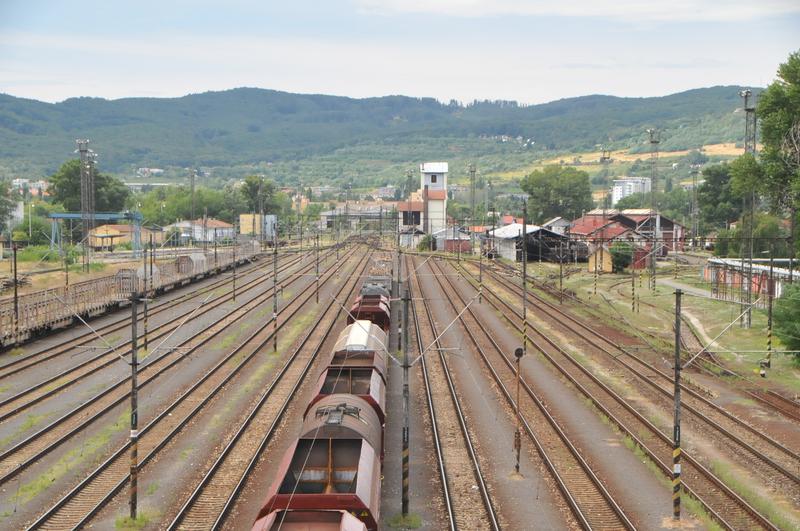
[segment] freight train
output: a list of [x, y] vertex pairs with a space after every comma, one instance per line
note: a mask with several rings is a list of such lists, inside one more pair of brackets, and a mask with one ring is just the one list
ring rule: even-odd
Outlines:
[[300, 530], [372, 531], [378, 529], [385, 413], [388, 335], [390, 323], [391, 260], [379, 260], [370, 267], [357, 297], [350, 310], [347, 325], [340, 334], [316, 382], [314, 394], [304, 412], [300, 433], [284, 456], [253, 526], [253, 531]]

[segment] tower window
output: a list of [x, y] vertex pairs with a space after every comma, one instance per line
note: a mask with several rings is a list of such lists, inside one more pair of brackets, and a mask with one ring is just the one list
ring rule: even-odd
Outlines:
[[437, 175], [431, 175], [431, 183], [437, 183]]

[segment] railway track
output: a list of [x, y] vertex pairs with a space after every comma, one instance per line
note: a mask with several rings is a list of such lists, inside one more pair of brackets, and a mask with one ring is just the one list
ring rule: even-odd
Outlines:
[[[521, 383], [524, 394], [520, 396], [519, 410], [525, 432], [533, 443], [578, 522], [585, 529], [635, 529], [634, 525], [591, 468], [560, 425], [523, 377]], [[507, 355], [471, 308], [461, 314], [462, 327], [512, 409], [517, 405], [508, 387], [516, 380], [515, 361]], [[468, 299], [460, 294], [461, 289], [441, 270], [438, 264], [432, 262], [429, 266], [451, 308], [455, 314], [468, 303]], [[479, 331], [480, 337], [476, 336], [475, 330]]]
[[[244, 372], [250, 361], [270, 343], [276, 330], [268, 331], [273, 321], [268, 319], [178, 398], [139, 431], [138, 444], [140, 469], [155, 457], [161, 449], [174, 439], [189, 422], [200, 414], [211, 400], [235, 383], [234, 378]], [[131, 444], [128, 440], [104, 462], [30, 525], [28, 529], [70, 529], [85, 526], [129, 481], [129, 465], [128, 454]], [[313, 298], [315, 290], [312, 283], [283, 309], [285, 318], [276, 326], [279, 330]], [[333, 271], [326, 276], [326, 281], [333, 278]]]
[[[703, 351], [693, 368], [717, 379], [721, 375], [733, 377], [745, 383], [748, 386], [739, 390], [769, 409], [794, 421], [800, 421], [800, 401], [785, 396], [771, 389], [767, 389], [747, 376], [737, 372], [724, 365], [717, 357], [715, 352], [706, 349], [696, 330], [684, 318], [681, 322], [681, 340], [684, 348], [690, 353]], [[656, 340], [663, 339], [655, 334], [645, 330], [636, 330], [637, 334], [655, 350], [654, 346], [642, 336], [646, 335]], [[610, 285], [608, 289], [616, 288], [618, 293], [624, 298], [628, 295], [623, 292], [621, 286], [628, 284], [627, 280]], [[662, 308], [645, 301], [637, 301], [638, 306], [643, 304], [652, 311], [665, 312]], [[672, 319], [672, 314], [669, 314], [668, 319]]]
[[[89, 426], [119, 404], [128, 399], [130, 377], [126, 375], [93, 397], [74, 408], [59, 418], [0, 454], [0, 486], [64, 442]], [[170, 370], [179, 366], [180, 362], [225, 332], [229, 326], [242, 319], [261, 304], [267, 304], [272, 295], [271, 289], [259, 295], [212, 326], [190, 336], [177, 345], [167, 350], [165, 354], [141, 365], [138, 374], [140, 389], [148, 386]], [[338, 268], [330, 267], [321, 277], [321, 282], [338, 273]], [[295, 274], [285, 285], [289, 286], [303, 277]], [[279, 318], [288, 306], [287, 304], [279, 312]]]
[[[683, 410], [704, 427], [712, 430], [734, 445], [734, 451], [745, 452], [749, 459], [755, 459], [779, 475], [774, 479], [788, 489], [796, 490], [800, 485], [800, 456], [789, 448], [715, 404], [693, 388], [681, 383]], [[673, 378], [623, 347], [534, 293], [529, 293], [535, 304], [536, 315], [542, 318], [548, 318], [555, 326], [580, 339], [592, 348], [603, 353], [634, 376], [648, 388], [653, 389], [662, 400], [671, 404], [673, 400]], [[521, 288], [502, 277], [496, 276], [492, 278], [514, 294], [521, 294]], [[613, 353], [605, 346], [612, 347]]]
[[[174, 516], [167, 529], [219, 529], [267, 447], [281, 424], [288, 409], [304, 382], [309, 372], [343, 312], [341, 308], [334, 304], [328, 307], [316, 326], [309, 329], [298, 346], [266, 389], [233, 436], [225, 445], [214, 462]], [[336, 295], [337, 301], [345, 291], [344, 301], [350, 301], [370, 260], [369, 252], [362, 260], [359, 273], [350, 277], [342, 286]]]
[[[546, 335], [542, 333], [532, 324], [529, 328], [539, 340], [532, 338], [531, 342], [550, 364], [599, 410], [610, 419], [638, 445], [667, 478], [671, 478], [672, 460], [672, 440], [615, 391], [605, 384], [593, 373]], [[691, 453], [684, 449], [682, 473], [684, 487], [704, 508], [717, 523], [726, 529], [777, 529], [779, 528], [727, 486], [693, 457]], [[511, 327], [520, 332], [521, 313], [492, 290], [486, 290], [483, 298], [500, 312]], [[474, 289], [477, 285], [474, 277], [466, 276]]]
[[[31, 352], [24, 356], [15, 358], [0, 365], [0, 381], [10, 376], [18, 373], [32, 366], [53, 358], [97, 339], [97, 335], [91, 331], [87, 331], [57, 345]], [[197, 299], [208, 293], [216, 290], [231, 283], [233, 279], [226, 274], [225, 278], [220, 278], [198, 290], [191, 290], [176, 297], [151, 304], [148, 310], [148, 319], [174, 307], [174, 305]], [[94, 330], [100, 335], [107, 335], [130, 327], [130, 317], [126, 315], [102, 326]], [[243, 281], [245, 276], [251, 273], [260, 266], [256, 263], [248, 265], [238, 268], [242, 276], [237, 280]], [[297, 257], [290, 257], [290, 264], [280, 264], [289, 266], [301, 259]], [[143, 320], [144, 312], [142, 308], [138, 313], [139, 321]], [[286, 255], [281, 255], [281, 260], [286, 261]]]
[[[0, 422], [6, 421], [45, 399], [62, 392], [89, 376], [116, 363], [120, 357], [130, 354], [130, 341], [126, 340], [111, 349], [105, 349], [71, 367], [50, 376], [43, 380], [12, 396], [0, 400]], [[232, 299], [232, 293], [226, 292], [202, 303], [200, 307], [190, 309], [149, 330], [148, 336], [150, 343], [168, 337], [181, 326], [188, 316], [199, 317], [218, 308]], [[268, 283], [271, 279], [271, 273], [256, 278], [236, 289], [240, 296]], [[300, 272], [313, 270], [313, 264], [306, 264]], [[287, 273], [295, 263], [284, 267], [281, 272]]]
[[[428, 406], [433, 429], [434, 440], [441, 476], [450, 529], [499, 529], [498, 515], [489, 493], [478, 456], [473, 444], [467, 423], [448, 363], [442, 350], [442, 343], [423, 289], [418, 277], [412, 274], [413, 291], [423, 299], [424, 319], [419, 320], [418, 299], [411, 302], [418, 352], [423, 353], [426, 345], [437, 345], [433, 361], [429, 362], [422, 356], [421, 365]], [[406, 270], [412, 271], [413, 267]]]

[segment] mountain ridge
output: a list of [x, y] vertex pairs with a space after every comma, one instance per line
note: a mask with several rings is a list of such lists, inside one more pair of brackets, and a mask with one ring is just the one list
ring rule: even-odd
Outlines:
[[[112, 100], [93, 97], [74, 97], [54, 104], [0, 93], [0, 177], [22, 172], [51, 172], [72, 153], [75, 137], [90, 138], [100, 154], [104, 170], [128, 175], [134, 167], [184, 167], [188, 166], [231, 167], [329, 156], [344, 148], [371, 146], [382, 144], [418, 144], [432, 138], [468, 139], [500, 136], [528, 138], [535, 142], [533, 151], [576, 151], [602, 144], [617, 148], [640, 146], [646, 127], [658, 127], [662, 132], [663, 149], [685, 149], [713, 143], [738, 140], [739, 86], [716, 86], [689, 90], [665, 96], [631, 98], [599, 94], [559, 99], [545, 104], [526, 105], [511, 101], [474, 101], [466, 105], [399, 95], [362, 98], [316, 94], [298, 94], [268, 89], [249, 87], [189, 94], [174, 98], [131, 97]], [[381, 153], [365, 154], [380, 158]]]

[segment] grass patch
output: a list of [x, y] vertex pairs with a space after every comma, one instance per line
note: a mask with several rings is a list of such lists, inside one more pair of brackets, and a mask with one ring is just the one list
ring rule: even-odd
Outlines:
[[410, 513], [404, 517], [402, 514], [398, 514], [390, 518], [387, 523], [388, 526], [393, 528], [416, 529], [420, 528], [422, 525], [422, 519], [420, 515], [415, 513]]
[[189, 447], [182, 450], [179, 456], [181, 460], [187, 460], [192, 453], [193, 453], [194, 449], [193, 447]]
[[46, 393], [56, 389], [71, 379], [67, 376], [60, 378], [55, 380], [49, 384], [43, 387], [41, 390]]
[[120, 516], [115, 519], [115, 528], [122, 530], [137, 530], [142, 529], [150, 523], [150, 516], [144, 512], [139, 512], [136, 519], [133, 519], [129, 516]]
[[160, 485], [157, 481], [151, 483], [146, 487], [145, 494], [148, 495], [153, 495], [158, 489]]
[[2, 385], [1, 387], [0, 385], [0, 394], [5, 393], [10, 389], [10, 386], [6, 385]]
[[45, 413], [40, 415], [28, 414], [24, 422], [11, 434], [1, 439], [0, 440], [0, 448], [7, 446], [11, 440], [19, 435], [28, 431], [40, 424], [53, 413]]
[[12, 349], [11, 349], [8, 354], [13, 357], [17, 357], [25, 353], [24, 349], [20, 347], [16, 347]]
[[729, 467], [726, 463], [716, 460], [712, 460], [710, 467], [714, 474], [729, 487], [752, 505], [757, 510], [766, 517], [780, 529], [797, 529], [799, 522], [793, 519], [787, 515], [770, 500], [762, 496], [752, 489], [734, 473], [730, 471]]
[[219, 344], [220, 348], [226, 349], [232, 345], [235, 341], [237, 339], [238, 333], [235, 332], [225, 335]]
[[46, 490], [57, 479], [68, 473], [74, 467], [86, 459], [91, 457], [109, 442], [113, 434], [122, 430], [128, 425], [131, 411], [127, 410], [120, 415], [113, 424], [106, 426], [93, 436], [85, 440], [81, 445], [77, 446], [68, 452], [46, 471], [37, 477], [21, 486], [17, 494], [12, 497], [13, 500], [27, 503]]

